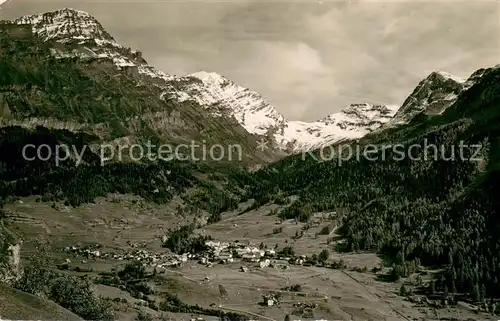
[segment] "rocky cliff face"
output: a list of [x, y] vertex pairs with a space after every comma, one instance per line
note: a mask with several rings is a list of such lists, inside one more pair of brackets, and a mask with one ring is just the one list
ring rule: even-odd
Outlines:
[[86, 12], [66, 8], [57, 11], [31, 15], [21, 17], [13, 22], [20, 24], [28, 24], [32, 25], [34, 31], [43, 41], [54, 40], [66, 42], [72, 39], [85, 40], [93, 40], [114, 43], [114, 39], [102, 26], [98, 21]]
[[17, 281], [21, 277], [22, 273], [20, 253], [21, 249], [22, 241], [18, 240], [5, 226], [0, 216], [0, 283], [12, 284]]
[[458, 78], [443, 72], [433, 72], [428, 77], [421, 81], [415, 89], [405, 101], [394, 117], [394, 119], [391, 123], [396, 125], [405, 123], [409, 121], [418, 114], [423, 113], [429, 115], [435, 115], [441, 113], [455, 102], [458, 96], [464, 89], [466, 79]]
[[114, 39], [93, 16], [85, 12], [66, 8], [57, 11], [20, 17], [12, 22], [19, 24], [28, 24], [32, 26], [33, 33], [46, 42], [53, 41], [61, 43], [73, 45], [72, 48], [64, 48], [58, 47], [52, 48], [53, 55], [60, 58], [69, 57], [76, 57], [84, 59], [106, 59], [111, 60], [118, 68], [127, 67], [136, 67], [138, 73], [155, 79], [166, 80], [170, 80], [175, 77], [166, 74], [149, 65], [142, 57], [142, 53], [123, 46], [117, 43]]
[[459, 95], [473, 86], [484, 75], [485, 69], [479, 69], [468, 78], [460, 78], [445, 72], [440, 71], [434, 72], [420, 82], [411, 94], [409, 95], [388, 125], [395, 126], [407, 123], [412, 120], [415, 116], [422, 114], [430, 116], [441, 114], [456, 102]]
[[7, 256], [6, 261], [3, 267], [1, 268], [3, 273], [2, 277], [0, 282], [10, 284], [12, 284], [19, 280], [22, 275], [21, 262], [20, 254], [21, 250], [21, 242], [16, 244], [12, 244], [8, 246], [7, 251]]

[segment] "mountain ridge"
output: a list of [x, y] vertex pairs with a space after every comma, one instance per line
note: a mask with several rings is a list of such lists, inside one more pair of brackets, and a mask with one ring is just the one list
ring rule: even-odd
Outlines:
[[473, 73], [467, 78], [455, 76], [445, 71], [435, 71], [419, 82], [411, 94], [406, 98], [401, 107], [395, 114], [393, 119], [386, 126], [392, 127], [408, 123], [418, 115], [432, 116], [441, 114], [456, 102], [459, 97], [459, 95], [471, 88], [476, 83], [477, 83], [484, 74], [485, 69], [481, 68]]
[[[14, 24], [32, 24], [33, 33], [46, 42], [62, 43], [74, 47], [70, 50], [63, 50], [57, 46], [51, 50], [54, 56], [60, 58], [77, 57], [84, 60], [95, 59], [108, 59], [121, 70], [134, 73], [153, 81], [155, 85], [162, 90], [160, 99], [181, 102], [194, 101], [215, 117], [223, 116], [233, 118], [252, 135], [267, 136], [274, 144], [276, 148], [294, 153], [321, 147], [346, 139], [359, 138], [386, 123], [395, 111], [394, 105], [377, 115], [372, 112], [380, 108], [380, 105], [366, 104], [353, 104], [340, 112], [331, 114], [315, 122], [287, 120], [269, 102], [256, 92], [238, 85], [217, 73], [201, 71], [185, 76], [176, 76], [165, 73], [148, 64], [142, 57], [142, 53], [120, 45], [115, 40], [94, 17], [85, 12], [67, 8], [55, 11], [25, 16], [13, 20]], [[353, 115], [351, 106], [365, 106], [359, 110], [366, 110], [367, 115]], [[374, 108], [364, 108], [370, 105]]]
[[[419, 114], [438, 114], [442, 112], [454, 102], [458, 94], [471, 86], [470, 80], [457, 77], [443, 71], [435, 71], [421, 81], [401, 106], [364, 103], [354, 103], [337, 112], [311, 122], [287, 119], [267, 100], [258, 93], [242, 86], [215, 72], [200, 71], [183, 76], [172, 75], [159, 70], [146, 62], [141, 52], [118, 44], [115, 40], [93, 16], [86, 12], [66, 8], [55, 11], [24, 16], [12, 21], [17, 24], [31, 25], [33, 33], [46, 42], [54, 43], [51, 52], [53, 56], [60, 59], [76, 57], [84, 61], [109, 61], [120, 70], [144, 80], [143, 85], [154, 86], [160, 91], [158, 99], [175, 104], [194, 103], [206, 110], [208, 114], [215, 118], [227, 118], [232, 119], [251, 135], [257, 137], [265, 137], [271, 141], [273, 148], [291, 154], [317, 149], [347, 140], [359, 139], [368, 134], [406, 123]], [[67, 48], [61, 48], [60, 43], [64, 44]]]
[[0, 101], [1, 123], [6, 126], [15, 125], [26, 127], [46, 126], [75, 131], [82, 131], [98, 136], [102, 143], [119, 144], [124, 140], [129, 145], [151, 140], [155, 146], [159, 142], [177, 145], [191, 141], [208, 145], [226, 143], [238, 143], [243, 152], [241, 158], [253, 162], [272, 161], [275, 157], [272, 151], [258, 151], [258, 137], [250, 134], [232, 118], [212, 118], [205, 109], [193, 102], [183, 102], [177, 99], [166, 99], [165, 83], [170, 77], [147, 64], [140, 53], [110, 42], [100, 42], [93, 39], [72, 39], [61, 41], [60, 33], [56, 33], [58, 40], [46, 40], [37, 37], [32, 24], [24, 24], [28, 19], [20, 19], [18, 23], [4, 22], [0, 25], [0, 41], [2, 49], [0, 53]]
[[[409, 277], [415, 272], [414, 266], [442, 267], [435, 280], [436, 290], [429, 286], [420, 287], [424, 292], [433, 294], [437, 291], [453, 293], [473, 302], [483, 302], [484, 298], [491, 297], [498, 301], [500, 290], [498, 279], [498, 255], [500, 247], [498, 184], [494, 181], [499, 178], [500, 160], [499, 128], [500, 110], [500, 67], [496, 66], [476, 71], [469, 87], [458, 93], [455, 102], [433, 117], [414, 119], [403, 125], [354, 142], [350, 145], [366, 152], [376, 146], [375, 157], [361, 154], [338, 155], [340, 159], [321, 161], [321, 154], [306, 158], [293, 156], [272, 164], [257, 173], [259, 185], [254, 188], [253, 196], [259, 204], [278, 203], [281, 199], [293, 195], [297, 201], [277, 214], [282, 220], [293, 219], [308, 222], [317, 212], [340, 211], [345, 215], [338, 231], [344, 241], [335, 249], [347, 252], [374, 251], [391, 259], [393, 280]], [[430, 76], [436, 81], [454, 87], [456, 82], [437, 73]], [[437, 147], [432, 157], [427, 146]], [[438, 99], [449, 94], [444, 87]], [[429, 83], [424, 81], [424, 94]]]
[[258, 135], [265, 135], [269, 137], [282, 149], [290, 149], [294, 152], [300, 152], [322, 147], [347, 139], [354, 139], [359, 138], [388, 122], [399, 107], [365, 103], [352, 104], [340, 111], [313, 122], [294, 120], [288, 120], [272, 106], [269, 102], [256, 92], [238, 85], [223, 76], [214, 72], [200, 71], [182, 78], [196, 78], [204, 82], [202, 86], [192, 85], [187, 91], [186, 99], [194, 98], [199, 103], [209, 108], [216, 105], [219, 109], [211, 114], [221, 116], [221, 108], [236, 118], [239, 123], [250, 133]]

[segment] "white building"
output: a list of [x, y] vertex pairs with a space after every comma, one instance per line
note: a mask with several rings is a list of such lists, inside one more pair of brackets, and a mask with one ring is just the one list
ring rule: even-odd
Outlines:
[[247, 254], [242, 255], [242, 260], [250, 262], [258, 262], [258, 257], [254, 254], [247, 253]]
[[268, 259], [264, 259], [266, 260], [263, 260], [259, 262], [260, 268], [264, 268], [269, 267], [270, 264], [270, 260]]
[[276, 255], [276, 251], [272, 249], [268, 249], [270, 250], [266, 250], [265, 253], [267, 256], [274, 256]]
[[215, 256], [218, 256], [221, 252], [225, 250], [229, 247], [229, 243], [225, 243], [212, 241], [207, 241], [205, 244], [206, 246], [210, 248]]

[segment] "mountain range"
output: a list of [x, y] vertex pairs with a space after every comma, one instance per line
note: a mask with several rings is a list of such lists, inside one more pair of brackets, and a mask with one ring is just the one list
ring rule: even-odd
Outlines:
[[[12, 22], [21, 25], [29, 25], [34, 35], [45, 43], [52, 44], [50, 48], [52, 56], [61, 59], [76, 58], [81, 62], [91, 62], [95, 64], [112, 63], [116, 69], [112, 78], [121, 75], [133, 76], [137, 86], [144, 86], [151, 90], [154, 86], [155, 96], [155, 104], [166, 102], [170, 104], [187, 104], [199, 106], [211, 115], [213, 119], [229, 119], [235, 122], [256, 139], [266, 139], [271, 141], [275, 151], [285, 151], [281, 155], [306, 151], [348, 140], [358, 139], [369, 133], [386, 126], [405, 124], [418, 114], [440, 113], [453, 103], [459, 93], [471, 84], [467, 81], [442, 72], [434, 72], [421, 82], [401, 106], [372, 104], [368, 103], [354, 103], [338, 112], [334, 113], [314, 122], [288, 120], [268, 101], [256, 92], [238, 85], [218, 73], [202, 71], [180, 77], [165, 73], [148, 64], [139, 51], [132, 50], [117, 43], [98, 21], [88, 13], [66, 8], [61, 10], [21, 17]], [[164, 111], [155, 109], [155, 121], [148, 117], [148, 122], [154, 131], [164, 135], [161, 128], [167, 123], [159, 115]], [[57, 121], [52, 121], [53, 126], [70, 126]], [[145, 112], [139, 112], [141, 118], [145, 118]], [[81, 124], [71, 126], [81, 128]], [[48, 119], [41, 121], [46, 125]], [[131, 127], [127, 124], [123, 127]]]

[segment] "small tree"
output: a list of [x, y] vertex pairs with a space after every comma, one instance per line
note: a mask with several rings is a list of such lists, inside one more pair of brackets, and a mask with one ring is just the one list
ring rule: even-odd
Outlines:
[[432, 279], [429, 285], [429, 292], [430, 294], [434, 294], [435, 292], [435, 281], [433, 280]]
[[124, 268], [119, 273], [118, 271], [118, 276], [122, 279], [126, 280], [143, 279], [146, 277], [146, 272], [145, 268], [141, 262], [137, 260], [131, 262], [126, 264]]
[[451, 293], [455, 294], [456, 293], [457, 293], [456, 285], [454, 280], [452, 280], [451, 283]]
[[141, 308], [138, 312], [137, 317], [136, 315], [135, 321], [153, 321], [153, 316], [149, 313], [145, 311], [142, 309]]
[[330, 233], [330, 228], [329, 226], [325, 226], [320, 230], [319, 234], [322, 235], [329, 235]]
[[281, 254], [284, 256], [291, 256], [293, 257], [295, 253], [294, 252], [293, 248], [289, 246], [287, 246], [282, 249]]
[[480, 295], [479, 285], [477, 284], [475, 285], [474, 286], [471, 295], [473, 301], [478, 302], [479, 302], [481, 298]]
[[284, 321], [290, 321], [290, 316], [291, 315], [287, 314], [284, 319]]
[[400, 296], [406, 296], [408, 292], [407, 291], [406, 287], [405, 287], [404, 283], [403, 283], [400, 288], [399, 292]]
[[395, 282], [399, 280], [400, 279], [400, 275], [398, 271], [397, 267], [393, 267], [390, 273], [389, 278], [392, 282]]
[[220, 299], [225, 300], [227, 300], [228, 296], [228, 294], [224, 286], [220, 284], [219, 285], [219, 293]]
[[328, 259], [330, 255], [329, 251], [327, 249], [323, 249], [320, 253], [318, 257], [318, 261], [321, 263], [325, 263]]
[[444, 285], [443, 296], [444, 299], [447, 299], [449, 295], [449, 293], [448, 286], [446, 285]]

